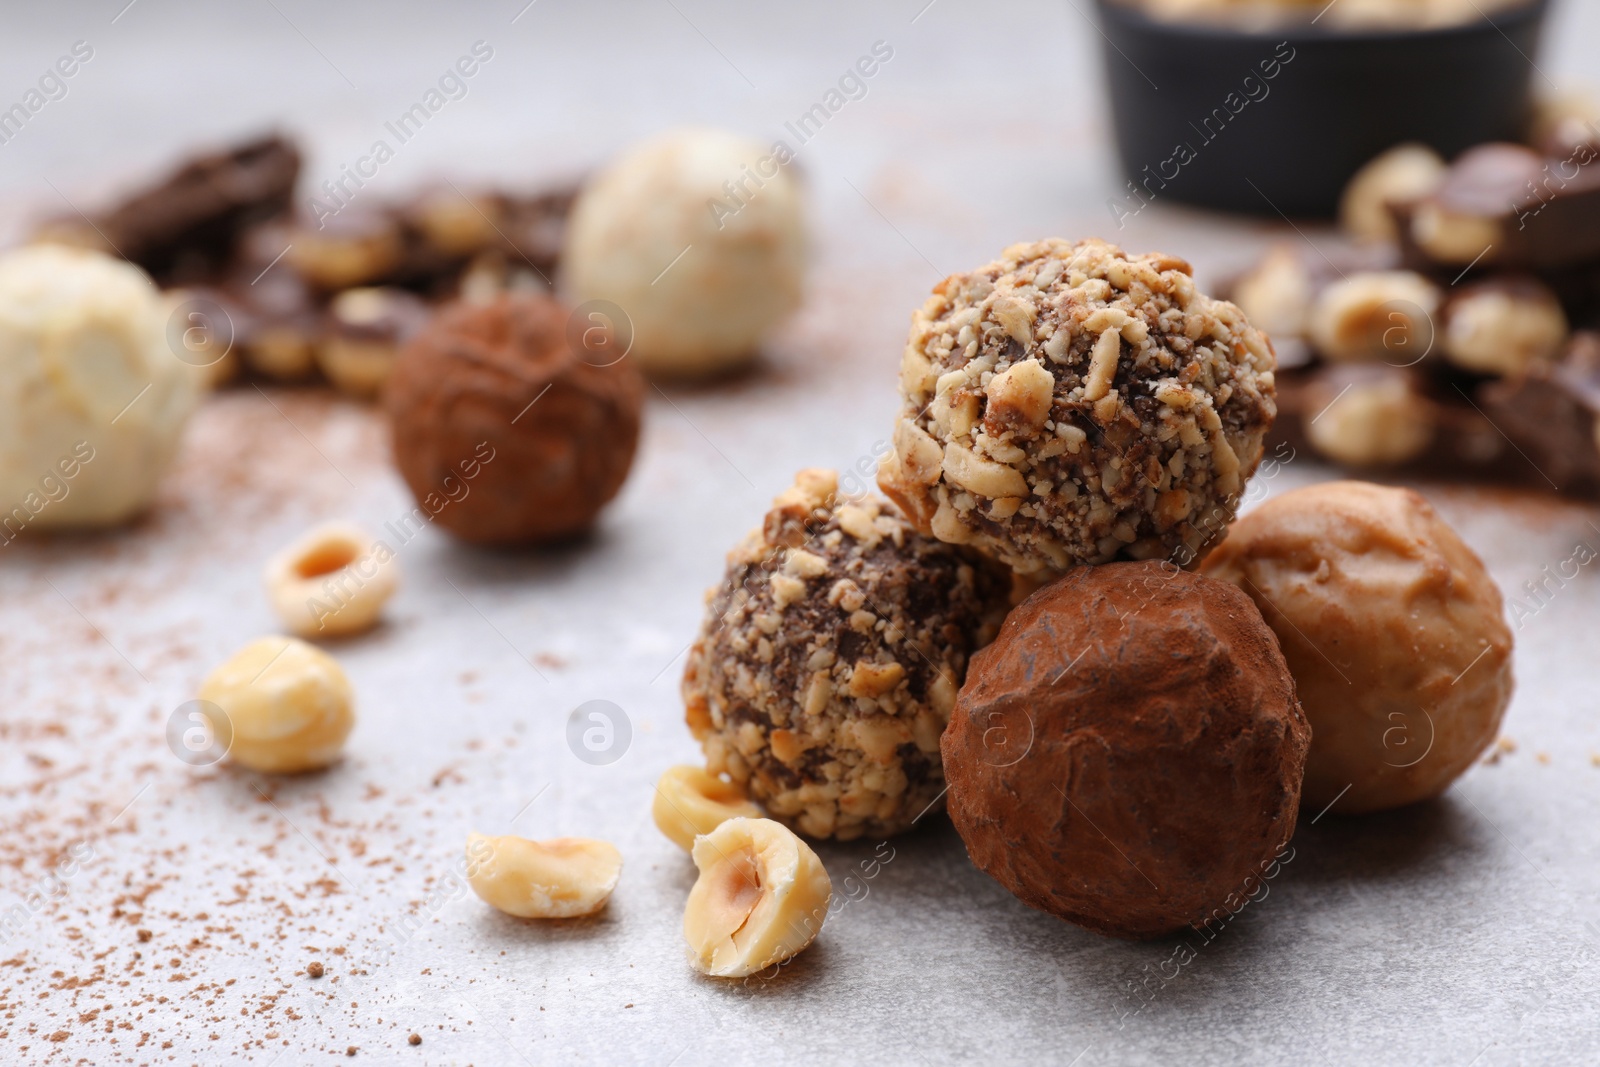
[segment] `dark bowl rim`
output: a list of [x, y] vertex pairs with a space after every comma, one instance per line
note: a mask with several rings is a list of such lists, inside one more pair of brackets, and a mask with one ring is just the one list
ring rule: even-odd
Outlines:
[[1213, 42], [1222, 39], [1279, 43], [1312, 47], [1331, 44], [1370, 44], [1378, 42], [1433, 42], [1478, 35], [1491, 31], [1503, 34], [1504, 28], [1542, 19], [1547, 13], [1552, 0], [1530, 0], [1518, 6], [1459, 25], [1428, 28], [1393, 30], [1371, 29], [1321, 29], [1298, 23], [1291, 23], [1269, 28], [1240, 28], [1221, 23], [1171, 21], [1155, 18], [1138, 9], [1130, 0], [1094, 0], [1102, 19], [1114, 19], [1132, 30], [1174, 39]]

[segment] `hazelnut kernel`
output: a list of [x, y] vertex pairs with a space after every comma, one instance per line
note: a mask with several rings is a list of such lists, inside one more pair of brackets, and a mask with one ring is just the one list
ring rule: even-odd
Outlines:
[[1559, 354], [1569, 335], [1568, 320], [1557, 297], [1545, 285], [1531, 278], [1511, 280], [1503, 279], [1472, 285], [1448, 302], [1441, 345], [1449, 361], [1469, 371], [1504, 376], [1516, 376], [1537, 361], [1553, 359]]
[[1409, 365], [1420, 359], [1433, 346], [1434, 320], [1440, 301], [1439, 288], [1422, 276], [1405, 270], [1355, 273], [1325, 289], [1312, 308], [1309, 331], [1314, 345], [1325, 358], [1335, 362], [1383, 361], [1395, 365]]
[[293, 773], [321, 768], [335, 762], [354, 723], [351, 686], [334, 658], [299, 639], [270, 636], [250, 643], [210, 674], [198, 692], [204, 713], [215, 720], [214, 705], [226, 716], [226, 723], [212, 723], [220, 736], [231, 732], [232, 742], [228, 754], [233, 761], [263, 773]]
[[274, 609], [293, 634], [307, 638], [339, 636], [361, 632], [374, 626], [398, 582], [398, 565], [390, 548], [350, 523], [330, 523], [316, 527], [271, 558], [263, 577]]
[[688, 897], [683, 926], [691, 963], [699, 972], [716, 977], [742, 978], [791, 958], [811, 944], [822, 927], [831, 899], [831, 879], [813, 850], [785, 826], [767, 819], [732, 818], [695, 840], [692, 855], [700, 874]]
[[760, 818], [762, 811], [747, 799], [739, 786], [691, 765], [680, 765], [669, 768], [658, 781], [652, 805], [652, 817], [663, 834], [686, 851], [692, 850], [696, 836], [710, 832], [729, 818], [742, 817]]
[[504, 913], [523, 918], [569, 918], [595, 914], [606, 905], [619, 879], [623, 859], [617, 849], [607, 842], [583, 838], [559, 838], [538, 842], [514, 836], [487, 837], [476, 833], [469, 835], [466, 851], [468, 859], [467, 881], [478, 897]]
[[1305, 432], [1312, 447], [1322, 455], [1337, 462], [1356, 467], [1382, 467], [1402, 464], [1420, 456], [1432, 441], [1435, 431], [1434, 413], [1428, 402], [1413, 390], [1405, 374], [1397, 371], [1365, 377], [1340, 385], [1338, 378], [1316, 385], [1308, 395], [1320, 413], [1306, 425]]
[[1389, 209], [1390, 205], [1416, 202], [1433, 193], [1443, 181], [1447, 171], [1447, 164], [1434, 150], [1425, 145], [1412, 143], [1397, 146], [1379, 155], [1362, 167], [1348, 183], [1342, 196], [1339, 215], [1342, 227], [1352, 236], [1365, 241], [1394, 241], [1397, 237], [1397, 227]]

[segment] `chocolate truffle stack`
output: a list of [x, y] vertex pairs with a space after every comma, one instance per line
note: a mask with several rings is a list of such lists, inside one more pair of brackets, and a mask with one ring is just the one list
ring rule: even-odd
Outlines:
[[[1259, 460], [1274, 411], [1272, 348], [1237, 308], [1199, 293], [1186, 263], [1165, 255], [1131, 256], [1101, 241], [1015, 245], [989, 266], [944, 280], [914, 319], [901, 371], [902, 410], [879, 483], [890, 499], [840, 499], [828, 473], [807, 471], [730, 560], [684, 677], [690, 724], [715, 771], [743, 785], [776, 817], [811, 835], [843, 837], [904, 831], [946, 797], [973, 859], [1029, 903], [1111, 934], [1147, 937], [1201, 921], [1276, 855], [1293, 831], [1309, 732], [1276, 640], [1248, 599], [1229, 586], [1184, 571], [1221, 537]], [[1037, 589], [985, 648], [1010, 589]], [[1167, 883], [1151, 895], [1146, 877]]]

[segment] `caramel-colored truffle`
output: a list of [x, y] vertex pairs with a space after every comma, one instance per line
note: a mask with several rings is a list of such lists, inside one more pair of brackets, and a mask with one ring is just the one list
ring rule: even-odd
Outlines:
[[1080, 568], [1037, 592], [1010, 614], [994, 643], [976, 655], [942, 743], [950, 815], [974, 862], [1027, 904], [1103, 933], [1140, 939], [1227, 918], [1258, 886], [1294, 829], [1310, 732], [1278, 643], [1254, 606], [1239, 590], [1161, 561]]
[[634, 456], [640, 425], [643, 382], [629, 360], [586, 362], [568, 343], [568, 309], [550, 296], [503, 295], [486, 304], [456, 304], [442, 311], [408, 343], [396, 362], [386, 395], [397, 465], [420, 504], [435, 521], [466, 541], [488, 544], [540, 543], [572, 536], [586, 530], [624, 482]]
[[874, 498], [841, 498], [833, 471], [807, 470], [774, 503], [763, 524], [731, 553], [725, 578], [711, 593], [708, 615], [690, 652], [683, 688], [688, 724], [704, 748], [710, 773], [726, 774], [779, 821], [813, 837], [852, 838], [901, 832], [939, 805], [944, 789], [938, 745], [972, 653], [991, 637], [1007, 605], [1010, 583], [1004, 570], [969, 552], [920, 535], [888, 504]]
[[1317, 485], [1275, 497], [1239, 521], [1205, 565], [1206, 574], [1236, 584], [1253, 598], [1280, 641], [1314, 734], [1303, 788], [1306, 807], [1318, 810], [1337, 801], [1336, 813], [1353, 814], [1393, 808], [1441, 794], [1494, 741], [1512, 692], [1512, 640], [1499, 591], [1479, 559], [1416, 492], [1346, 481]]
[[945, 279], [914, 318], [901, 369], [902, 412], [878, 482], [920, 529], [948, 542], [971, 545], [1024, 573], [1048, 577], [1085, 563], [1166, 557], [1187, 566], [1221, 536], [1262, 453], [1263, 438], [1275, 415], [1274, 356], [1266, 337], [1234, 306], [1198, 292], [1185, 262], [1162, 254], [1131, 256], [1103, 241], [1068, 242], [1054, 239], [1011, 247], [993, 264]]

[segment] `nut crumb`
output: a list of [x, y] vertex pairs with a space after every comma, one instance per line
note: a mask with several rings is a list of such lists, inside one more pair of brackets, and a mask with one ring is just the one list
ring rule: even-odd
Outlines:
[[408, 1043], [413, 1046], [417, 1046], [421, 1044], [422, 1040], [419, 1034], [415, 1033], [411, 1033], [407, 1039]]
[[310, 978], [317, 979], [323, 977], [325, 972], [323, 964], [319, 962], [311, 962], [307, 968], [307, 973]]
[[142, 943], [149, 942], [153, 936], [152, 931], [145, 929], [138, 929], [136, 933], [137, 940]]

